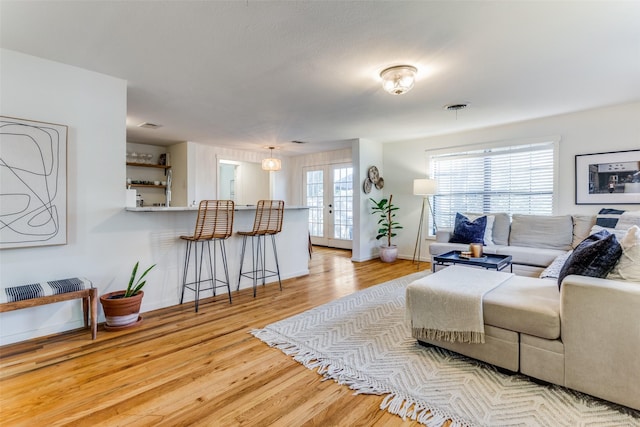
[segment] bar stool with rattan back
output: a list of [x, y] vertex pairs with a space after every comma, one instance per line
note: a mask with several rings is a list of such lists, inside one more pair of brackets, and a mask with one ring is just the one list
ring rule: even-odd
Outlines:
[[[275, 239], [275, 235], [281, 232], [283, 219], [284, 207], [284, 201], [280, 200], [261, 200], [257, 202], [255, 218], [252, 231], [238, 231], [237, 234], [243, 237], [240, 264], [240, 270], [237, 289], [239, 290], [242, 277], [252, 278], [253, 282], [253, 292], [255, 298], [256, 290], [258, 280], [262, 280], [262, 284], [265, 285], [265, 279], [277, 275], [280, 288], [282, 291], [282, 287]], [[273, 253], [275, 264], [275, 270], [270, 270], [266, 269], [266, 236], [270, 236], [272, 241]], [[248, 237], [251, 237], [252, 261], [252, 270], [243, 272], [244, 259]]]
[[[230, 304], [232, 301], [225, 243], [226, 239], [232, 235], [234, 212], [234, 202], [230, 200], [202, 200], [199, 205], [194, 234], [190, 236], [180, 236], [180, 239], [185, 240], [187, 244], [185, 254], [182, 291], [180, 302], [182, 305], [186, 288], [195, 292], [195, 311], [198, 313], [200, 293], [202, 291], [212, 290], [215, 297], [217, 288], [226, 286]], [[216, 264], [216, 242], [219, 247], [224, 270], [225, 280], [218, 279]], [[208, 253], [209, 273], [209, 279], [202, 279], [202, 268], [205, 261], [205, 245]], [[194, 281], [187, 283], [191, 254], [192, 250], [194, 254]], [[211, 282], [211, 287], [201, 288], [202, 282]], [[214, 245], [212, 258], [210, 244], [213, 240]]]

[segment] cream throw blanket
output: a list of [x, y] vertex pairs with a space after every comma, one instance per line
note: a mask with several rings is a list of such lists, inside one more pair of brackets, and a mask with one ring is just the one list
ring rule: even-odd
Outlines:
[[415, 338], [468, 343], [484, 343], [484, 326], [482, 300], [484, 295], [513, 276], [513, 273], [508, 273], [453, 265], [409, 284], [406, 291], [406, 300], [407, 316], [412, 328], [412, 333]]

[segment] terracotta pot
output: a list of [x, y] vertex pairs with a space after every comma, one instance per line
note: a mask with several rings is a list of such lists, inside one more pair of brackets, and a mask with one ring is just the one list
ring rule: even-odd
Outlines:
[[106, 320], [107, 327], [118, 328], [130, 327], [136, 325], [139, 321], [139, 315], [142, 298], [144, 294], [142, 290], [132, 297], [123, 298], [118, 296], [124, 295], [125, 291], [116, 291], [100, 296], [100, 301], [104, 311]]
[[389, 263], [392, 262], [396, 261], [398, 254], [398, 249], [396, 245], [386, 246], [387, 245], [383, 245], [379, 247], [380, 251], [380, 253], [379, 251], [381, 261]]

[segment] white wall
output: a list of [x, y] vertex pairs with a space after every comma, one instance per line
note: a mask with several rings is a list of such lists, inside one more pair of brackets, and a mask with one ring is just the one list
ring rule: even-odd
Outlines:
[[[354, 226], [354, 234], [352, 260], [357, 261], [365, 261], [376, 257], [378, 253], [379, 242], [375, 239], [377, 228], [377, 218], [372, 215], [371, 210], [372, 204], [369, 198], [380, 199], [385, 195], [392, 194], [388, 192], [387, 183], [388, 177], [383, 162], [383, 144], [366, 140], [357, 140], [353, 145], [355, 187], [353, 200], [354, 210], [353, 214]], [[376, 166], [385, 181], [385, 186], [382, 190], [378, 190], [374, 187], [369, 194], [365, 194], [362, 185], [364, 180], [368, 175], [368, 169], [372, 166]]]
[[[2, 49], [0, 67], [1, 115], [68, 125], [67, 161], [68, 241], [66, 245], [33, 248], [5, 249], [0, 254], [0, 270], [1, 286], [8, 286], [69, 277], [84, 276], [92, 278], [101, 289], [117, 281], [124, 281], [130, 267], [138, 258], [139, 246], [132, 243], [124, 224], [125, 168], [126, 114], [126, 82], [112, 77]], [[82, 326], [80, 301], [72, 301], [0, 314], [0, 343], [2, 344]]]
[[410, 141], [388, 143], [383, 146], [385, 189], [385, 194], [394, 194], [394, 203], [400, 207], [399, 218], [404, 228], [396, 238], [401, 258], [411, 258], [414, 250], [422, 198], [412, 195], [412, 179], [425, 177], [426, 157], [427, 151], [450, 146], [458, 146], [479, 143], [556, 136], [560, 136], [558, 185], [556, 214], [577, 213], [595, 214], [602, 206], [590, 205], [575, 205], [574, 183], [575, 177], [575, 155], [613, 151], [640, 149], [640, 103], [631, 103], [575, 113], [477, 130]]

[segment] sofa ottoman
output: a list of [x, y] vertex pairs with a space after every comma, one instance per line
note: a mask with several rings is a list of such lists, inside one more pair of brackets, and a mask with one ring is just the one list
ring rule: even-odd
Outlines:
[[[427, 339], [413, 328], [411, 301], [420, 293], [420, 287], [429, 286], [429, 276], [411, 283], [407, 288], [407, 316], [412, 325], [413, 337], [421, 342], [450, 350], [486, 362], [513, 372], [520, 371], [520, 343], [519, 334], [524, 333], [534, 336], [538, 336], [546, 340], [555, 340], [560, 338], [560, 315], [559, 304], [560, 298], [558, 288], [554, 281], [518, 276], [507, 273], [474, 269], [473, 275], [482, 275], [483, 273], [504, 275], [506, 281], [486, 293], [482, 301], [482, 309], [484, 318], [485, 340], [484, 344], [474, 344]], [[469, 267], [457, 267], [463, 273]], [[450, 285], [456, 287], [456, 282]]]

